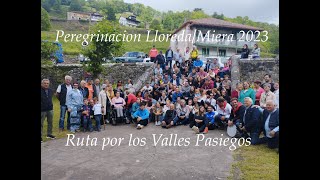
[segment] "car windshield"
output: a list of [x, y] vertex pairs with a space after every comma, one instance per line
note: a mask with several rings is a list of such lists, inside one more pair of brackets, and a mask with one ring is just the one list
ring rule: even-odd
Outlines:
[[138, 56], [138, 52], [128, 52], [124, 54], [123, 57], [137, 57]]

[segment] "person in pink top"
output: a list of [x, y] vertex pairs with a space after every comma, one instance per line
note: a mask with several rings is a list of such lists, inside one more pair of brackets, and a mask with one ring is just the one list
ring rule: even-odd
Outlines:
[[126, 104], [125, 100], [121, 97], [120, 96], [120, 92], [118, 92], [120, 91], [116, 92], [116, 96], [113, 98], [112, 99], [112, 104], [116, 110], [117, 112], [117, 117], [123, 117], [123, 109]]
[[219, 72], [220, 71], [219, 66], [215, 66], [213, 70], [213, 71], [217, 76]]
[[198, 71], [197, 75], [200, 76], [201, 80], [202, 80], [207, 77], [207, 72], [204, 71], [204, 68], [200, 68], [199, 73]]
[[158, 51], [155, 47], [155, 45], [153, 45], [153, 47], [149, 52], [150, 61], [156, 63], [155, 59], [156, 59], [157, 54], [158, 56]]
[[263, 87], [262, 89], [261, 86], [261, 81], [257, 80], [255, 81], [254, 82], [254, 88], [253, 88], [256, 93], [256, 96], [255, 105], [260, 105], [260, 101], [261, 95], [264, 91]]

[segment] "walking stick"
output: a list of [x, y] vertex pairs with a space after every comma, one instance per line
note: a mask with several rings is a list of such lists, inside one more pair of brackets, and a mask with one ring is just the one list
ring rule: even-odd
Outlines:
[[[106, 126], [104, 118], [104, 115], [102, 115], [103, 123], [104, 129], [105, 131]], [[101, 100], [102, 100], [101, 94], [100, 96]], [[104, 112], [105, 114], [107, 113], [105, 112]], [[108, 98], [107, 94], [106, 95]], [[100, 103], [102, 103], [101, 101]], [[104, 109], [104, 106], [103, 107]], [[107, 107], [106, 106], [106, 108], [107, 108]]]

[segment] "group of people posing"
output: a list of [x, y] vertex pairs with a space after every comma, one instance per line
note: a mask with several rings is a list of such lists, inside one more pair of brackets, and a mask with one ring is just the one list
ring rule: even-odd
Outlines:
[[[195, 47], [190, 53], [190, 57], [186, 58], [182, 55], [181, 61], [176, 58], [170, 47], [164, 55], [160, 52], [154, 57], [153, 62], [155, 62], [153, 76], [141, 89], [135, 89], [131, 80], [124, 85], [122, 81], [118, 81], [115, 88], [107, 79], [101, 84], [99, 79], [77, 82], [73, 82], [70, 76], [65, 76], [65, 82], [58, 87], [55, 94], [60, 102], [60, 116], [59, 127], [60, 131], [64, 130], [65, 115], [67, 112], [67, 129], [74, 133], [80, 130], [87, 131], [100, 131], [101, 125], [110, 123], [114, 125], [118, 122], [135, 123], [137, 129], [142, 129], [152, 122], [157, 126], [167, 129], [181, 125], [189, 126], [196, 133], [207, 133], [211, 130], [218, 129], [225, 130], [229, 126], [237, 125], [237, 137], [251, 138], [251, 144], [267, 143], [270, 148], [278, 148], [279, 130], [279, 83], [273, 82], [269, 74], [265, 75], [263, 81], [257, 80], [252, 83], [247, 81], [239, 83], [235, 89], [231, 89], [230, 71], [231, 61], [225, 62], [223, 69], [217, 59], [203, 63], [198, 56], [198, 52]], [[46, 116], [48, 121], [48, 127], [47, 138], [55, 138], [52, 134], [52, 97], [54, 93], [49, 87], [49, 79], [43, 79], [41, 90], [41, 127]], [[265, 137], [260, 138], [261, 131]], [[92, 119], [94, 119], [95, 125], [93, 128]]]

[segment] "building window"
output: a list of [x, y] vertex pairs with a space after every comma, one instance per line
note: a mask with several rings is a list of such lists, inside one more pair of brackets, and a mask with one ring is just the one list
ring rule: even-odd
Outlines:
[[224, 57], [226, 56], [226, 50], [220, 49], [219, 50], [219, 56]]
[[205, 56], [209, 56], [209, 48], [202, 48], [202, 55]]

